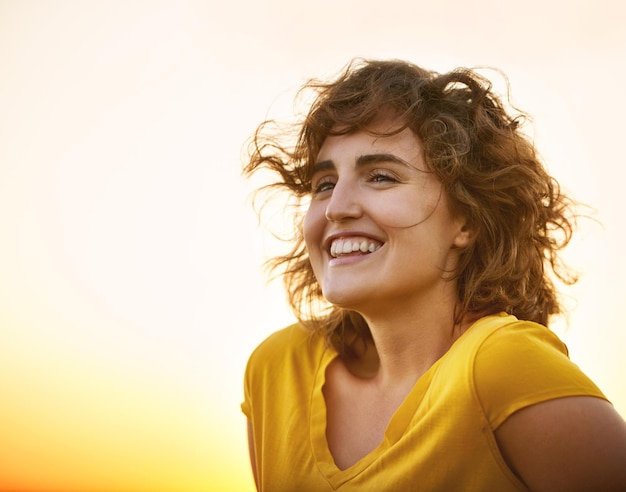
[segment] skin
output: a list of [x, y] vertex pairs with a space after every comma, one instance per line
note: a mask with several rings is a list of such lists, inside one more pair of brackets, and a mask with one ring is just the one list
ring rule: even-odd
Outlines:
[[617, 492], [626, 490], [626, 423], [607, 401], [591, 397], [570, 397], [552, 400], [525, 408], [510, 416], [495, 432], [497, 443], [508, 465], [531, 491], [546, 492]]
[[[374, 343], [360, 360], [347, 361], [337, 358], [329, 365], [323, 390], [327, 408], [327, 441], [338, 468], [344, 469], [354, 464], [375, 449], [382, 440], [389, 421], [421, 375], [447, 351], [473, 320], [454, 324], [453, 315], [456, 303], [456, 283], [444, 273], [455, 271], [460, 250], [468, 245], [470, 233], [464, 218], [452, 212], [437, 180], [425, 164], [420, 140], [410, 130], [388, 137], [377, 137], [371, 133], [361, 132], [328, 138], [320, 150], [313, 179], [313, 193], [304, 224], [305, 239], [312, 267], [326, 299], [333, 304], [359, 312], [369, 324]], [[590, 396], [558, 399], [531, 406], [512, 415], [495, 431], [496, 441], [507, 464], [531, 491], [626, 491], [626, 424], [608, 402]], [[374, 253], [335, 258], [329, 253], [332, 238], [352, 238], [370, 240], [379, 247]], [[375, 132], [389, 131], [392, 121], [382, 119], [369, 129]], [[254, 468], [254, 449], [250, 448]]]

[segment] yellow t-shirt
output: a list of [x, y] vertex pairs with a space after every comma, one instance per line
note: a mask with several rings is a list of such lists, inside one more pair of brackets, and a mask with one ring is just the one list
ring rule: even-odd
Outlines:
[[470, 327], [436, 363], [419, 379], [410, 393], [394, 414], [386, 430], [383, 442], [369, 454], [348, 469], [341, 470], [335, 465], [326, 440], [326, 408], [322, 391], [327, 366], [337, 354], [333, 349], [326, 347], [321, 337], [294, 325], [270, 335], [251, 355], [246, 372], [242, 409], [252, 424], [258, 477], [261, 490], [270, 492], [383, 491], [499, 491], [527, 490], [505, 464], [496, 444], [493, 432], [509, 415], [524, 407], [559, 397], [586, 395], [605, 398], [601, 391], [568, 359], [566, 347], [555, 334], [543, 326], [502, 314], [483, 318]]

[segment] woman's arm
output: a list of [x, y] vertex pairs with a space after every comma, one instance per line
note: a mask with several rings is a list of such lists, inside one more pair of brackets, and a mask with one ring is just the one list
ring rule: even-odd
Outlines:
[[256, 461], [252, 425], [249, 419], [247, 421], [247, 427], [248, 443], [251, 465], [252, 471], [254, 478], [256, 488], [259, 490], [259, 487], [256, 466]]
[[593, 397], [568, 397], [553, 400], [527, 407], [511, 415], [495, 432], [497, 443], [506, 462], [521, 480], [533, 491], [603, 492], [626, 491], [626, 423], [607, 401]]

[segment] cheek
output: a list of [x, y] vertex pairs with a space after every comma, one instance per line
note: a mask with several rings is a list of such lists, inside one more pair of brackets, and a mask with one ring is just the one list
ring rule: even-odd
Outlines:
[[321, 243], [324, 224], [324, 217], [323, 210], [317, 210], [320, 208], [313, 205], [311, 205], [304, 216], [303, 225], [303, 234], [306, 246], [310, 255], [312, 250]]
[[424, 222], [431, 216], [438, 206], [438, 202], [437, 197], [418, 197], [414, 194], [406, 194], [405, 196], [387, 197], [388, 199], [368, 207], [369, 214], [376, 222], [382, 226], [401, 229], [413, 227], [417, 226]]
[[321, 215], [314, 207], [309, 209], [304, 217], [303, 226], [303, 233], [307, 254], [309, 258], [309, 262], [314, 275], [318, 281], [323, 270], [323, 256], [321, 244], [323, 240], [325, 217], [322, 211]]

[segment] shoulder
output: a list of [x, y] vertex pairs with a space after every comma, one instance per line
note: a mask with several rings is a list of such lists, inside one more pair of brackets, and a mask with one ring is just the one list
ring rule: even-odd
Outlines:
[[492, 429], [496, 428], [509, 416], [517, 410], [540, 402], [568, 396], [591, 396], [604, 398], [603, 394], [593, 382], [569, 358], [567, 348], [557, 335], [546, 327], [533, 322], [517, 320], [514, 316], [501, 316], [496, 319], [487, 319], [479, 321], [476, 326], [479, 332], [475, 342], [475, 349], [472, 354], [472, 373], [475, 392]]
[[522, 346], [539, 348], [557, 352], [563, 354], [567, 359], [568, 353], [567, 348], [557, 335], [545, 326], [531, 321], [519, 320], [515, 316], [502, 313], [498, 315], [487, 316], [478, 320], [470, 329], [470, 336], [474, 337], [477, 350], [482, 354], [494, 348], [499, 349], [507, 348], [512, 349]]
[[261, 342], [251, 354], [251, 358], [275, 355], [277, 353], [283, 353], [300, 349], [304, 346], [315, 344], [321, 342], [321, 336], [316, 333], [306, 329], [300, 323], [295, 323], [276, 331], [271, 334]]
[[260, 343], [250, 356], [247, 365], [247, 373], [272, 370], [282, 367], [298, 364], [306, 365], [306, 360], [316, 358], [318, 354], [324, 350], [325, 346], [323, 338], [320, 334], [306, 330], [298, 322], [273, 333]]
[[517, 364], [517, 369], [524, 368], [531, 369], [537, 365], [561, 363], [567, 365], [571, 364], [566, 346], [555, 333], [544, 326], [530, 321], [519, 320], [514, 316], [503, 313], [499, 315], [487, 316], [474, 323], [463, 337], [462, 348], [469, 360], [473, 372], [483, 380], [491, 375], [497, 382], [499, 372]]
[[604, 490], [626, 490], [626, 424], [597, 387], [568, 357], [566, 345], [549, 329], [535, 323], [517, 320], [512, 317], [504, 317], [497, 322], [493, 320], [482, 325], [476, 338], [473, 366], [474, 384], [480, 403], [494, 433], [498, 448], [508, 466], [532, 490], [571, 490], [581, 491]]
[[279, 397], [285, 398], [289, 394], [291, 398], [306, 385], [306, 381], [311, 381], [315, 376], [319, 362], [326, 349], [323, 337], [317, 333], [306, 330], [299, 324], [294, 324], [273, 333], [257, 346], [250, 356], [246, 367], [244, 379], [244, 401], [242, 405], [243, 412], [250, 418], [253, 413], [253, 406], [260, 410], [268, 400], [271, 405], [277, 405], [279, 400], [284, 403], [283, 410], [294, 402], [283, 402]]
[[495, 319], [489, 317], [480, 321], [478, 328], [482, 330], [476, 342], [475, 359], [475, 370], [486, 373], [484, 377], [493, 372], [493, 369], [503, 369], [516, 365], [518, 369], [537, 370], [546, 369], [545, 365], [561, 364], [570, 365], [571, 363], [566, 345], [561, 341], [557, 335], [545, 326], [533, 322], [519, 320], [513, 316], [501, 316]]

